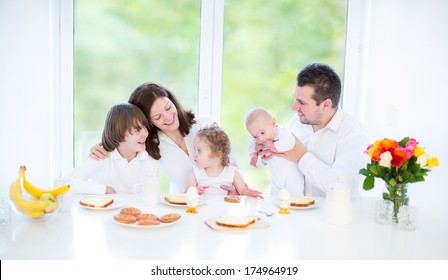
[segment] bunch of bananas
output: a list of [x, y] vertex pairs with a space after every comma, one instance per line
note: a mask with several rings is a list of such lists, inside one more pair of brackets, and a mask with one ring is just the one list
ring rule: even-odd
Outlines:
[[[25, 174], [26, 168], [25, 166], [20, 166], [18, 178], [10, 185], [10, 198], [16, 206], [17, 210], [27, 216], [34, 218], [39, 218], [43, 216], [47, 213], [50, 213], [57, 209], [58, 205], [57, 197], [69, 190], [70, 186], [66, 185], [60, 186], [56, 188], [48, 190], [41, 189], [35, 186], [26, 180]], [[25, 198], [22, 193], [22, 186], [32, 197], [31, 199]]]

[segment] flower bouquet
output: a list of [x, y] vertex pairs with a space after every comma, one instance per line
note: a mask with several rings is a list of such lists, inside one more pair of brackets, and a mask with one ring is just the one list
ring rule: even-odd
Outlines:
[[371, 159], [366, 168], [360, 169], [359, 173], [366, 176], [363, 183], [363, 189], [370, 190], [374, 187], [375, 177], [382, 179], [385, 183], [386, 187], [383, 193], [383, 199], [391, 201], [394, 204], [393, 215], [394, 222], [398, 223], [398, 211], [402, 205], [408, 205], [408, 200], [407, 189], [408, 183], [422, 182], [431, 168], [439, 166], [438, 158], [430, 156], [422, 147], [418, 146], [419, 142], [412, 138], [406, 137], [398, 142], [394, 140], [390, 139], [377, 140], [374, 144], [368, 146], [365, 153], [369, 155]]

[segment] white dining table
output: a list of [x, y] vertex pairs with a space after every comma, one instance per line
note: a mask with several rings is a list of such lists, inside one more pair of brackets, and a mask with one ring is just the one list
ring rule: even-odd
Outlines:
[[[78, 204], [83, 195], [75, 195], [69, 211], [60, 211], [49, 218], [35, 221], [14, 212], [10, 224], [1, 228], [0, 254], [2, 259], [11, 260], [23, 260], [30, 259], [47, 260], [51, 259], [78, 260], [114, 259], [119, 260], [174, 260], [178, 259], [209, 260], [267, 260], [271, 259], [304, 260], [325, 260], [428, 259], [433, 260], [448, 259], [448, 223], [444, 215], [434, 215], [427, 209], [419, 209], [418, 224], [417, 229], [412, 231], [403, 230], [394, 224], [381, 225], [374, 222], [373, 212], [376, 199], [366, 197], [352, 198], [353, 222], [346, 225], [334, 225], [325, 223], [322, 218], [325, 200], [319, 199], [315, 207], [308, 209], [290, 209], [291, 214], [280, 214], [275, 198], [269, 197], [262, 199], [243, 197], [240, 203], [229, 203], [224, 201], [222, 196], [207, 196], [204, 204], [197, 207], [198, 213], [194, 214], [186, 213], [186, 207], [169, 205], [161, 199], [157, 205], [149, 207], [139, 198], [133, 195], [114, 195], [115, 207], [107, 210], [95, 210], [84, 208]], [[181, 218], [178, 222], [160, 227], [132, 227], [116, 223], [112, 218], [124, 206], [138, 207], [144, 212], [159, 214], [174, 213], [180, 214]], [[249, 215], [258, 217], [265, 227], [257, 229], [250, 228], [231, 231], [215, 231], [204, 222], [225, 214], [232, 215]], [[257, 210], [276, 213], [270, 217]]]

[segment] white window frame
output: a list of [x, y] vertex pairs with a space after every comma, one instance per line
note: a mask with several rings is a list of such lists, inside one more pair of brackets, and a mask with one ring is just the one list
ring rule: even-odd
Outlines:
[[74, 168], [74, 152], [73, 139], [74, 135], [73, 96], [73, 53], [74, 31], [74, 11], [73, 0], [51, 0], [50, 11], [53, 24], [50, 25], [53, 30], [53, 57], [51, 78], [52, 76], [53, 95], [52, 99], [53, 105], [53, 116], [52, 121], [53, 133], [52, 140], [54, 143], [51, 178], [60, 178]]
[[224, 24], [224, 0], [201, 0], [201, 22], [200, 43], [199, 66], [199, 83], [198, 110], [197, 114], [200, 116], [209, 116], [220, 122], [221, 114], [222, 73], [223, 40]]

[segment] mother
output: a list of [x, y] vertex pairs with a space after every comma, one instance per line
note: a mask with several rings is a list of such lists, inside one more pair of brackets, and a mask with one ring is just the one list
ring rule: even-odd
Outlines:
[[[185, 192], [188, 177], [189, 173], [192, 168], [194, 147], [193, 146], [193, 140], [198, 130], [204, 125], [214, 121], [209, 118], [203, 118], [197, 119], [191, 110], [185, 110], [174, 94], [167, 88], [155, 83], [143, 83], [134, 90], [129, 99], [129, 103], [133, 104], [140, 108], [145, 114], [150, 124], [148, 129], [149, 135], [146, 141], [146, 149], [150, 156], [159, 161], [162, 170], [168, 178], [170, 182], [170, 193], [181, 193]], [[109, 155], [101, 146], [97, 145], [91, 149], [91, 157], [95, 159], [103, 159]], [[229, 186], [222, 186], [223, 189], [228, 190], [231, 194], [233, 188]]]

